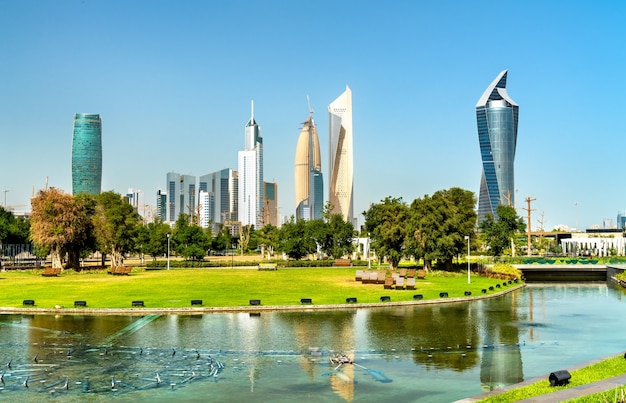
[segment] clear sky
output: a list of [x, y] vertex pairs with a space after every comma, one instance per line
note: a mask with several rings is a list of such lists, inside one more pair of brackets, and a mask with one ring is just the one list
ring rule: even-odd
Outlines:
[[244, 148], [244, 127], [250, 116], [250, 100], [254, 100], [256, 118], [264, 140], [265, 180], [278, 182], [280, 215], [294, 215], [294, 154], [301, 123], [308, 117], [307, 94], [315, 111], [322, 149], [323, 173], [328, 178], [328, 104], [350, 86], [353, 92], [354, 151], [355, 155], [354, 212], [359, 214], [389, 195], [408, 201], [454, 186], [479, 192], [481, 166], [474, 106], [490, 82], [504, 69], [509, 69], [507, 92], [521, 106], [515, 167], [516, 207], [523, 207], [526, 196], [533, 197], [533, 229], [543, 213], [544, 228], [549, 230], [557, 224], [586, 228], [626, 210], [625, 164], [626, 103], [626, 1], [478, 1], [244, 1], [0, 0], [0, 192], [0, 202], [19, 210], [30, 210], [30, 195], [46, 184], [71, 192], [72, 117], [76, 112], [100, 113], [103, 123], [103, 189], [125, 194], [129, 187], [143, 190], [147, 203], [154, 205], [156, 191], [164, 186], [167, 171], [198, 176], [225, 168], [237, 168], [237, 151]]

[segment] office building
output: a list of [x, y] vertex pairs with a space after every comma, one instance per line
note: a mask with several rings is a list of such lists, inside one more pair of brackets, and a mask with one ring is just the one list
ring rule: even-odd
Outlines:
[[278, 227], [279, 223], [278, 216], [278, 184], [274, 182], [264, 182], [264, 203], [262, 215], [262, 226], [269, 224]]
[[102, 169], [102, 127], [100, 115], [96, 114], [78, 113], [74, 115], [73, 128], [72, 153], [72, 194], [76, 195], [80, 193], [99, 194], [101, 191]]
[[167, 217], [166, 215], [167, 207], [167, 193], [162, 190], [158, 190], [156, 197], [156, 215], [157, 219], [161, 222], [165, 222]]
[[170, 223], [175, 223], [181, 213], [192, 215], [196, 215], [196, 189], [195, 176], [187, 175], [182, 175], [177, 173], [169, 172], [166, 177], [167, 199], [167, 204], [166, 221]]
[[218, 224], [238, 219], [237, 211], [238, 197], [238, 172], [228, 168], [205, 175], [199, 177], [199, 191], [206, 191], [209, 195], [209, 219], [212, 224], [214, 230], [218, 230]]
[[251, 107], [251, 117], [245, 128], [245, 149], [238, 152], [238, 173], [239, 177], [238, 186], [238, 215], [241, 226], [252, 225], [257, 229], [262, 228], [262, 212], [264, 200], [263, 171], [263, 140], [261, 136], [260, 129], [254, 118], [254, 105], [252, 102]]
[[296, 148], [295, 161], [295, 184], [296, 219], [302, 219], [309, 220], [322, 218], [324, 204], [323, 195], [323, 178], [321, 170], [321, 161], [319, 139], [315, 123], [311, 111], [309, 116], [303, 124], [298, 140]]
[[346, 85], [346, 90], [328, 106], [329, 116], [329, 172], [330, 177], [328, 201], [333, 205], [332, 214], [341, 214], [345, 221], [354, 223], [353, 206], [353, 141], [352, 118], [352, 96], [351, 89]]
[[497, 206], [502, 203], [511, 206], [515, 206], [514, 165], [517, 138], [518, 118], [518, 105], [511, 99], [506, 90], [507, 70], [504, 70], [496, 77], [483, 94], [476, 105], [476, 112], [478, 135], [483, 168], [480, 187], [478, 205], [478, 219], [482, 221], [487, 213], [495, 216]]

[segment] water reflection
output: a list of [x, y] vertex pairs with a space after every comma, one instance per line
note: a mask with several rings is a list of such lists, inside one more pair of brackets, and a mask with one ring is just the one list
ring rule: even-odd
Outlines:
[[[51, 398], [66, 401], [125, 399], [136, 401], [182, 399], [202, 401], [209, 394], [214, 401], [248, 400], [273, 401], [314, 400], [370, 402], [389, 398], [395, 401], [450, 401], [507, 385], [596, 358], [620, 352], [623, 348], [620, 341], [626, 325], [613, 319], [624, 314], [623, 294], [602, 284], [551, 285], [532, 285], [501, 298], [465, 303], [325, 311], [238, 313], [194, 315], [97, 316], [65, 315], [0, 315], [0, 364], [3, 370], [0, 398], [11, 397], [23, 401]], [[338, 365], [328, 360], [338, 353], [345, 353], [353, 363]]]

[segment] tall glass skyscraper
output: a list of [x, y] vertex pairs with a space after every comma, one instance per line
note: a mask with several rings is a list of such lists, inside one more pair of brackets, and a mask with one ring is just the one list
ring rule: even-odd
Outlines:
[[261, 136], [260, 129], [254, 118], [254, 106], [252, 102], [251, 107], [251, 117], [245, 128], [245, 149], [238, 153], [239, 190], [238, 193], [238, 216], [242, 226], [249, 225], [254, 225], [255, 229], [260, 229], [262, 225], [264, 202], [263, 167], [263, 140]]
[[72, 157], [72, 193], [75, 195], [82, 193], [99, 194], [101, 191], [102, 167], [102, 127], [100, 115], [96, 114], [77, 113], [74, 117], [73, 126]]
[[322, 218], [323, 208], [323, 179], [321, 169], [321, 155], [318, 134], [311, 112], [307, 119], [303, 124], [296, 147], [295, 164], [295, 185], [296, 219], [302, 219], [309, 220]]
[[354, 224], [353, 207], [353, 144], [352, 121], [352, 96], [351, 89], [346, 85], [346, 90], [328, 106], [329, 116], [329, 171], [330, 179], [328, 196], [333, 208], [333, 214], [340, 214], [347, 221]]
[[478, 135], [483, 167], [478, 204], [478, 219], [482, 221], [487, 213], [495, 215], [497, 206], [502, 203], [511, 206], [515, 206], [514, 177], [514, 163], [516, 147], [518, 123], [518, 106], [509, 96], [506, 90], [506, 83], [508, 71], [504, 69], [489, 86], [476, 104], [476, 111]]

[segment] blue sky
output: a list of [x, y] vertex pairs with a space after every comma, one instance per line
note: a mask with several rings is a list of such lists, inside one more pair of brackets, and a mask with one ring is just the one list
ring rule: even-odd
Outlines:
[[626, 3], [622, 1], [429, 2], [299, 1], [59, 1], [0, 0], [0, 192], [1, 197], [17, 210], [28, 210], [31, 194], [47, 184], [71, 192], [71, 146], [73, 114], [79, 112], [99, 113], [103, 121], [103, 189], [124, 193], [131, 187], [144, 190], [147, 203], [154, 204], [156, 190], [164, 188], [167, 171], [199, 176], [224, 168], [237, 168], [237, 151], [244, 147], [244, 126], [250, 116], [250, 100], [254, 100], [255, 116], [264, 137], [265, 179], [279, 183], [280, 215], [295, 214], [293, 177], [294, 153], [301, 123], [308, 117], [307, 94], [315, 111], [322, 149], [324, 174], [328, 173], [328, 104], [350, 86], [353, 92], [355, 172], [355, 213], [388, 196], [401, 197], [406, 201], [455, 186], [478, 192], [481, 170], [474, 104], [501, 70], [509, 69], [508, 93], [521, 106], [515, 172], [518, 208], [527, 196], [534, 198], [532, 225], [537, 228], [542, 214], [546, 230], [560, 224], [585, 228], [626, 210], [626, 187], [622, 184], [624, 138], [626, 134]]

